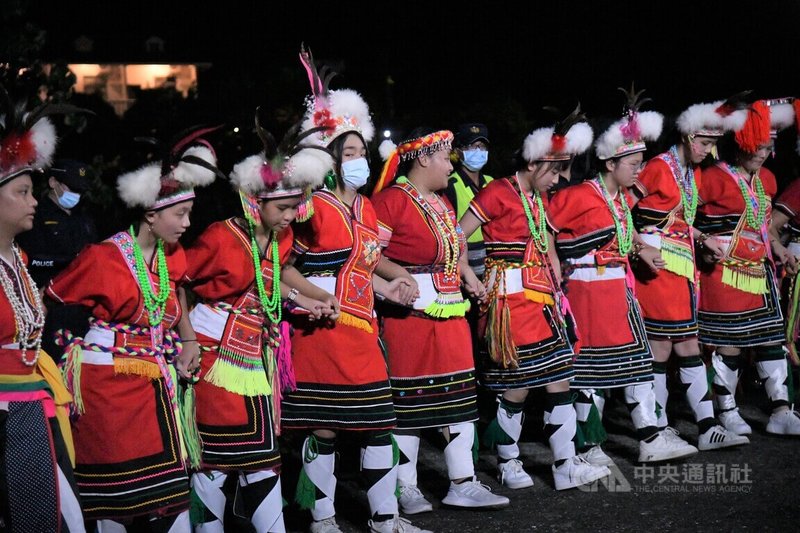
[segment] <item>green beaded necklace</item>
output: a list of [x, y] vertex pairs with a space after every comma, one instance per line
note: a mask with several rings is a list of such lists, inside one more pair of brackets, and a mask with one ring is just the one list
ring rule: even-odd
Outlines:
[[148, 323], [153, 327], [160, 325], [163, 318], [170, 290], [168, 269], [164, 253], [163, 240], [158, 237], [156, 247], [156, 267], [159, 277], [158, 295], [154, 294], [140, 246], [137, 240], [133, 225], [129, 229], [133, 244], [137, 279], [143, 294], [144, 304], [148, 314]]
[[545, 212], [539, 191], [534, 189], [534, 199], [539, 214], [538, 227], [531, 210], [529, 200], [525, 195], [520, 185], [518, 176], [515, 176], [516, 184], [526, 217], [529, 230], [533, 238], [534, 243], [540, 252], [544, 253], [548, 252], [549, 244], [546, 225], [546, 219]]
[[[757, 229], [761, 228], [765, 221], [768, 202], [759, 174], [755, 174], [752, 179], [752, 185], [756, 197], [749, 191], [745, 180], [742, 176], [737, 166], [736, 170], [737, 176], [737, 180], [745, 205], [745, 214], [748, 225], [752, 228]], [[756, 215], [755, 209], [758, 210]]]
[[[630, 208], [623, 197], [620, 202], [625, 220], [625, 226], [623, 227], [621, 218], [615, 208], [614, 203], [606, 186], [601, 172], [596, 179], [601, 189], [604, 198], [612, 215], [615, 226], [619, 251], [621, 256], [626, 256], [632, 248], [633, 244], [633, 223]], [[617, 194], [624, 194], [621, 191]]]
[[282, 317], [282, 313], [280, 287], [280, 264], [277, 237], [274, 232], [270, 233], [271, 246], [270, 251], [273, 269], [272, 278], [272, 293], [270, 297], [266, 294], [263, 275], [260, 263], [260, 254], [255, 235], [256, 235], [255, 224], [250, 221], [249, 229], [256, 284], [262, 308], [268, 318], [272, 324], [276, 324], [280, 322]]

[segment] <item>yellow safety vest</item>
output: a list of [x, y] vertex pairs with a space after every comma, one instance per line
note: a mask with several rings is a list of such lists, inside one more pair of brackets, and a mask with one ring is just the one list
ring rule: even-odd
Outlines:
[[[458, 172], [454, 172], [450, 177], [455, 180], [453, 184], [456, 197], [456, 204], [454, 207], [459, 220], [468, 209], [469, 204], [475, 196], [472, 189], [464, 182], [461, 176]], [[468, 238], [468, 243], [478, 243], [484, 241], [480, 227]], [[491, 176], [483, 175], [486, 185], [494, 179]]]

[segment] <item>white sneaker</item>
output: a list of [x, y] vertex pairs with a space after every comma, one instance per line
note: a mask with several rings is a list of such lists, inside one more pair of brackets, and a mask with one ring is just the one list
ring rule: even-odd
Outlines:
[[689, 444], [678, 436], [676, 431], [666, 431], [672, 428], [667, 428], [667, 430], [663, 430], [650, 442], [640, 441], [639, 445], [640, 451], [639, 458], [639, 462], [654, 462], [681, 458], [696, 454], [698, 452], [697, 448]]
[[407, 486], [400, 486], [400, 495], [398, 500], [400, 509], [404, 514], [411, 515], [433, 511], [432, 505], [424, 496], [416, 485], [409, 485]]
[[442, 503], [449, 506], [467, 508], [496, 509], [500, 509], [508, 506], [510, 502], [507, 497], [496, 495], [492, 493], [490, 488], [474, 478], [470, 481], [456, 484], [451, 482], [448, 492]]
[[737, 434], [719, 425], [715, 425], [702, 434], [698, 438], [698, 449], [702, 451], [736, 446], [750, 443], [749, 439], [745, 436]]
[[421, 529], [415, 526], [407, 519], [395, 516], [393, 519], [382, 521], [377, 521], [370, 520], [368, 523], [369, 531], [372, 533], [434, 533], [431, 531]]
[[670, 426], [667, 426], [659, 432], [669, 441], [672, 442], [681, 443], [686, 442], [680, 436], [680, 432], [676, 429]]
[[753, 432], [751, 426], [745, 422], [739, 413], [738, 408], [735, 408], [731, 410], [721, 412], [718, 417], [721, 424], [726, 429], [738, 435], [749, 435]]
[[599, 466], [593, 465], [588, 462], [581, 456], [576, 456], [566, 460], [563, 464], [557, 467], [553, 464], [552, 468], [556, 490], [565, 490], [592, 483], [597, 480], [610, 475], [610, 469], [606, 466]]
[[335, 519], [335, 516], [318, 521], [313, 521], [311, 524], [309, 529], [310, 533], [342, 533], [342, 531], [339, 527]]
[[615, 465], [614, 461], [603, 451], [599, 444], [584, 452], [576, 455], [590, 464], [596, 466], [611, 466]]
[[766, 427], [767, 433], [782, 435], [800, 435], [800, 415], [791, 409], [776, 412], [771, 415]]
[[498, 473], [497, 478], [500, 483], [511, 489], [520, 489], [533, 486], [534, 482], [530, 475], [523, 470], [523, 463], [518, 459], [511, 459], [503, 463], [498, 463]]

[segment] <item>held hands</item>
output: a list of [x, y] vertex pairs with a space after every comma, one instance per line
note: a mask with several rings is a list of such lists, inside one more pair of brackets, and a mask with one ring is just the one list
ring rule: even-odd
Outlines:
[[[332, 314], [333, 310], [330, 305], [322, 301], [313, 299], [301, 294], [298, 294], [295, 299], [295, 303], [300, 307], [304, 309], [308, 312], [309, 321], [313, 321], [321, 319], [324, 316], [328, 316]], [[338, 306], [337, 308], [337, 318], [338, 316]]]
[[189, 340], [182, 343], [182, 349], [180, 354], [175, 361], [175, 367], [177, 372], [180, 377], [186, 380], [191, 380], [193, 376], [200, 370], [200, 346], [197, 340]]
[[413, 277], [400, 276], [389, 282], [383, 295], [388, 300], [397, 304], [410, 307], [419, 296], [418, 286]]
[[706, 250], [704, 256], [708, 259], [715, 262], [723, 259], [726, 252], [726, 245], [721, 242], [720, 240], [712, 236], [700, 241]]
[[785, 247], [777, 241], [772, 241], [773, 254], [783, 266], [788, 275], [796, 275], [798, 270], [797, 258]]
[[465, 268], [462, 272], [463, 285], [469, 296], [475, 298], [482, 303], [486, 297], [486, 289], [482, 282], [480, 281], [471, 268]]
[[661, 254], [660, 250], [652, 246], [645, 245], [641, 247], [638, 253], [640, 260], [644, 262], [650, 269], [654, 273], [665, 267], [666, 263]]

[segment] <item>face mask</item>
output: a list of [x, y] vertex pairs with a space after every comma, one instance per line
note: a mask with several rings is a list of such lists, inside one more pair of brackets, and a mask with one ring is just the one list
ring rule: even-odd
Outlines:
[[342, 179], [346, 187], [356, 190], [364, 186], [368, 180], [370, 170], [366, 159], [362, 157], [354, 160], [347, 161], [342, 163]]
[[79, 203], [81, 196], [79, 193], [68, 191], [64, 191], [61, 195], [57, 197], [58, 202], [60, 206], [66, 209], [70, 209], [75, 207]]
[[478, 171], [488, 162], [488, 150], [468, 150], [463, 152], [463, 163], [466, 168], [474, 172]]

